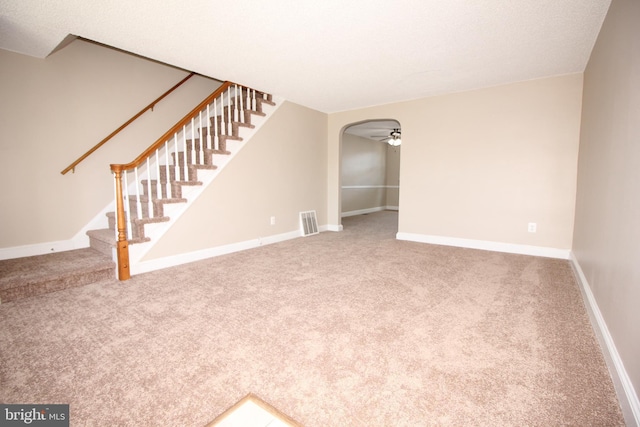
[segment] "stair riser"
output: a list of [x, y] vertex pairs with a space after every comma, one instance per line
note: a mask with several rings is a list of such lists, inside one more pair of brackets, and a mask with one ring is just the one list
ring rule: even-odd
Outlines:
[[[197, 181], [197, 170], [193, 166], [195, 165], [187, 165], [186, 174], [184, 168], [180, 166], [178, 173], [176, 173], [176, 166], [169, 166], [169, 176], [168, 180], [171, 182], [178, 181]], [[166, 169], [164, 168], [160, 168], [160, 182], [167, 182]]]
[[[187, 165], [205, 165], [209, 166], [213, 165], [213, 155], [216, 151], [210, 149], [206, 149], [201, 152], [198, 146], [194, 149], [187, 147], [186, 155]], [[173, 164], [177, 164], [182, 167], [184, 164], [185, 152], [179, 152], [176, 160], [176, 154], [174, 153], [171, 154]], [[199, 140], [198, 143], [199, 146]]]
[[183, 198], [182, 185], [175, 182], [171, 182], [170, 187], [171, 188], [167, 188], [166, 181], [160, 181], [160, 197], [158, 197], [158, 180], [152, 180], [150, 184], [147, 184], [147, 180], [144, 180], [140, 183], [142, 184], [143, 196], [148, 197], [149, 195], [149, 188], [150, 186], [152, 197], [155, 198]]
[[144, 231], [144, 224], [133, 224], [132, 227], [132, 237], [135, 239], [145, 239], [146, 237]]
[[116, 229], [116, 219], [115, 212], [110, 212], [106, 214], [108, 222], [108, 228], [115, 231]]
[[[141, 196], [141, 201], [139, 205], [136, 199], [131, 198], [130, 203], [130, 214], [133, 219], [137, 219], [148, 218], [152, 217], [155, 218], [164, 216], [164, 206], [166, 202], [161, 199], [151, 201], [151, 205], [152, 215], [150, 215], [149, 210], [150, 208], [147, 197]], [[140, 215], [139, 208], [141, 212]]]
[[[112, 257], [113, 255], [113, 244], [106, 242], [90, 237], [90, 247], [107, 256]], [[115, 230], [113, 234], [115, 235]], [[114, 238], [115, 241], [115, 236]]]
[[[206, 128], [199, 128], [199, 135], [210, 135], [212, 139], [216, 134], [218, 137], [225, 136], [230, 136], [239, 137], [240, 128], [251, 128], [254, 126], [250, 123], [251, 111], [248, 115], [250, 120], [247, 120], [247, 112], [244, 113], [245, 119], [245, 123], [239, 121], [233, 120], [229, 123], [225, 117], [225, 122], [221, 122], [223, 118], [219, 116], [211, 119], [212, 123], [208, 131]], [[216, 119], [217, 123], [214, 127], [213, 121]]]

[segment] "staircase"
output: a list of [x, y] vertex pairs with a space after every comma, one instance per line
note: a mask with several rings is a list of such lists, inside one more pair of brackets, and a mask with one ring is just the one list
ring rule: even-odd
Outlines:
[[[220, 170], [241, 148], [256, 129], [255, 122], [264, 122], [270, 109], [276, 105], [270, 95], [226, 82], [227, 88], [218, 94], [214, 93], [162, 137], [144, 153], [145, 157], [139, 164], [117, 165], [123, 169], [123, 221], [126, 225], [126, 245], [133, 274], [136, 264], [212, 181]], [[117, 211], [107, 213], [107, 228], [88, 231], [90, 247], [116, 260], [121, 256], [116, 253], [118, 246], [118, 216]]]
[[255, 90], [226, 82], [135, 160], [128, 165], [113, 165], [121, 170], [125, 183], [121, 200], [124, 206], [121, 222], [127, 225], [120, 231], [117, 211], [106, 213], [106, 228], [87, 231], [91, 247], [86, 248], [14, 259], [0, 260], [0, 304], [102, 281], [113, 281], [121, 257], [117, 252], [120, 234], [126, 235], [125, 245], [130, 247], [127, 261], [135, 275], [135, 265], [214, 179], [220, 171], [267, 119], [268, 115], [277, 108], [272, 96]]

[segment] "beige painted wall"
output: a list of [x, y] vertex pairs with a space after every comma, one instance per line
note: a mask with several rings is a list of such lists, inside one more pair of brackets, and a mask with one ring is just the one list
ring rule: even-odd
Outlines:
[[[340, 222], [340, 136], [347, 125], [365, 120], [394, 118], [402, 124], [402, 155], [399, 227], [400, 232], [431, 236], [441, 236], [570, 250], [573, 234], [577, 156], [581, 106], [582, 74], [575, 74], [507, 85], [479, 90], [333, 114], [329, 115], [328, 178], [327, 187], [329, 224], [337, 226]], [[538, 223], [538, 233], [527, 233], [528, 222]]]
[[[326, 114], [291, 103], [286, 101], [223, 170], [193, 205], [160, 240], [146, 256], [145, 260], [165, 257], [299, 230], [299, 211], [316, 210], [319, 226], [327, 222], [326, 207], [327, 151]], [[276, 216], [276, 225], [270, 225], [270, 216]]]
[[359, 185], [385, 185], [386, 175], [386, 148], [385, 144], [361, 137], [349, 134], [343, 135], [342, 176], [342, 184], [350, 186]]
[[584, 83], [584, 98], [578, 174], [578, 183], [573, 251], [586, 278], [636, 392], [640, 392], [640, 311], [637, 306], [640, 301], [640, 25], [640, 2], [633, 0], [613, 0], [609, 11], [585, 72]]
[[43, 60], [0, 50], [0, 168], [0, 178], [4, 184], [0, 213], [0, 248], [9, 248], [71, 239], [113, 200], [113, 183], [108, 164], [129, 162], [216, 88], [221, 83], [202, 77], [194, 77], [156, 106], [153, 112], [148, 112], [133, 125], [96, 152], [77, 168], [75, 174], [60, 175], [61, 170], [188, 74], [180, 70], [80, 40], [76, 41]]
[[401, 146], [394, 147], [387, 144], [386, 149], [387, 152], [386, 157], [386, 177], [385, 181], [387, 186], [386, 202], [386, 206], [390, 207], [397, 208], [399, 204], [399, 186], [401, 150]]

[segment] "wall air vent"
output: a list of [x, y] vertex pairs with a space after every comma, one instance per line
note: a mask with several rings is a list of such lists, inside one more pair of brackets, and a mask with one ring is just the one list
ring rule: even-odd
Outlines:
[[300, 220], [302, 235], [307, 236], [317, 234], [319, 233], [317, 222], [316, 212], [317, 211], [314, 210], [310, 211], [300, 212]]

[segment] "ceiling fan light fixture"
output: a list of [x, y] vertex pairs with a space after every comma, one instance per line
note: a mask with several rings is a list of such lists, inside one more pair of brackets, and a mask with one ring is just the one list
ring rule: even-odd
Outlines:
[[398, 136], [397, 138], [392, 138], [388, 140], [388, 144], [392, 146], [398, 146], [401, 144], [401, 140]]
[[390, 138], [387, 140], [388, 144], [395, 147], [395, 146], [399, 146], [401, 143], [401, 134], [399, 130], [400, 129], [394, 129], [390, 134]]

